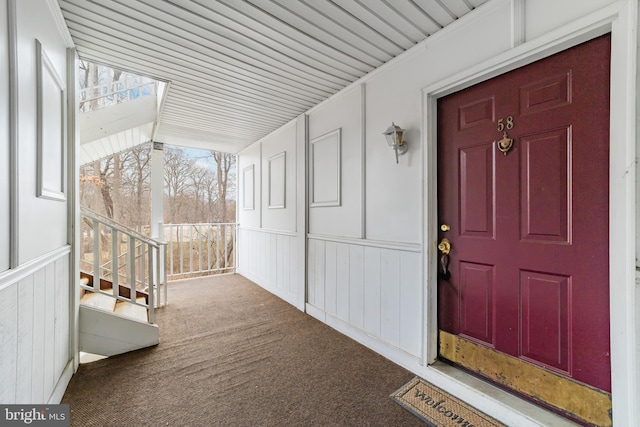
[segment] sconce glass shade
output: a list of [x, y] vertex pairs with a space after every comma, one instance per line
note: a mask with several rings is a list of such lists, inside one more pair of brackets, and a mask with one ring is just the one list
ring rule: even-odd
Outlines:
[[394, 149], [396, 156], [396, 163], [398, 163], [398, 156], [406, 153], [408, 149], [407, 145], [404, 141], [403, 138], [405, 130], [396, 125], [392, 121], [392, 124], [384, 133], [386, 139], [389, 146], [390, 146]]

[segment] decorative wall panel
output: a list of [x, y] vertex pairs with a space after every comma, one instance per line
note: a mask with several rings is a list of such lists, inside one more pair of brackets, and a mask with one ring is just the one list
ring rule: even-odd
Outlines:
[[341, 206], [341, 129], [336, 130], [316, 138], [310, 141], [310, 196], [310, 207], [331, 206]]
[[286, 206], [286, 152], [282, 152], [273, 156], [268, 159], [268, 207], [271, 209], [284, 209]]
[[37, 111], [38, 141], [37, 196], [61, 201], [65, 200], [65, 181], [66, 173], [65, 169], [66, 149], [66, 94], [65, 84], [57, 73], [40, 42], [36, 39], [37, 89]]
[[253, 164], [243, 169], [242, 174], [243, 180], [242, 185], [243, 209], [247, 210], [251, 210], [255, 209], [255, 171], [254, 173], [255, 168]]

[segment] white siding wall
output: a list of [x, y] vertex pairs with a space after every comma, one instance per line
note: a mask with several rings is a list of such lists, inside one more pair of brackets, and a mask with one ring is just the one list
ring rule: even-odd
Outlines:
[[293, 305], [297, 305], [298, 283], [298, 253], [296, 249], [296, 234], [284, 233], [240, 228], [239, 233], [239, 273], [260, 285]]
[[69, 248], [61, 249], [11, 272], [11, 277], [3, 276], [5, 282], [0, 285], [0, 403], [45, 403], [55, 399], [54, 390], [64, 375], [70, 375], [69, 362], [72, 357], [70, 353], [69, 315], [70, 311], [69, 274]]
[[421, 274], [421, 255], [419, 247], [393, 248], [364, 241], [335, 241], [310, 238], [308, 250], [308, 284], [307, 297], [309, 305], [308, 309], [311, 314], [326, 322], [328, 316], [334, 323], [341, 322], [364, 332], [371, 338], [399, 349], [416, 358], [420, 358], [422, 337], [421, 304], [422, 297]]
[[[73, 371], [72, 283], [69, 238], [67, 230], [69, 208], [67, 200], [54, 200], [37, 197], [38, 167], [38, 110], [42, 107], [44, 129], [66, 129], [63, 112], [68, 99], [47, 86], [44, 104], [36, 102], [38, 89], [36, 39], [40, 41], [43, 49], [53, 68], [47, 72], [56, 74], [63, 88], [67, 83], [67, 40], [57, 2], [46, 0], [1, 0], [0, 6], [0, 103], [0, 194], [0, 403], [58, 403]], [[18, 214], [12, 221], [8, 214], [10, 191], [9, 159], [8, 148], [12, 142], [18, 146], [16, 207]], [[44, 158], [48, 170], [54, 171], [53, 175], [45, 174], [44, 181], [52, 177], [59, 186], [74, 174], [64, 167], [65, 157], [60, 148], [55, 156]], [[17, 116], [17, 128], [8, 118], [10, 74], [18, 77], [16, 104], [9, 107]], [[17, 251], [9, 242], [8, 230], [15, 227]], [[51, 141], [59, 148], [68, 142], [54, 135]], [[8, 51], [16, 52], [16, 62], [8, 61]], [[10, 250], [15, 264], [9, 269]], [[18, 140], [10, 140], [11, 133], [18, 135]], [[50, 162], [51, 157], [58, 157], [56, 162]], [[10, 27], [7, 22], [17, 24]]]
[[303, 278], [304, 252], [300, 253], [301, 242], [305, 237], [304, 220], [301, 225], [298, 216], [300, 202], [304, 205], [304, 199], [299, 199], [299, 185], [304, 185], [304, 181], [297, 180], [299, 155], [299, 147], [306, 132], [306, 123], [303, 117], [291, 122], [242, 152], [238, 160], [238, 220], [239, 224], [238, 239], [238, 273], [243, 275], [292, 304], [301, 308], [305, 305], [300, 302], [304, 284]]

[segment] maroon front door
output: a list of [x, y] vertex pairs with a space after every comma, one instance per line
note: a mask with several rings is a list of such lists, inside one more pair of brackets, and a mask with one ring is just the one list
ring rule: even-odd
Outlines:
[[[443, 98], [438, 101], [438, 185], [439, 224], [450, 226], [450, 231], [439, 231], [439, 237], [451, 241], [450, 252], [439, 273], [438, 302], [439, 329], [450, 335], [610, 393], [608, 205], [609, 171], [609, 93], [610, 39], [607, 35]], [[505, 153], [499, 150], [498, 141], [509, 139], [513, 140], [513, 146]], [[450, 358], [444, 350], [440, 357]]]

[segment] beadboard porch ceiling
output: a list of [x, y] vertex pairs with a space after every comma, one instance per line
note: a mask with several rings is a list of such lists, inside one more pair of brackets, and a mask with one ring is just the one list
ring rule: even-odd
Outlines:
[[235, 153], [269, 133], [487, 1], [482, 0], [135, 0], [58, 0], [80, 58], [171, 83], [159, 118], [156, 141], [179, 145], [198, 146]]

